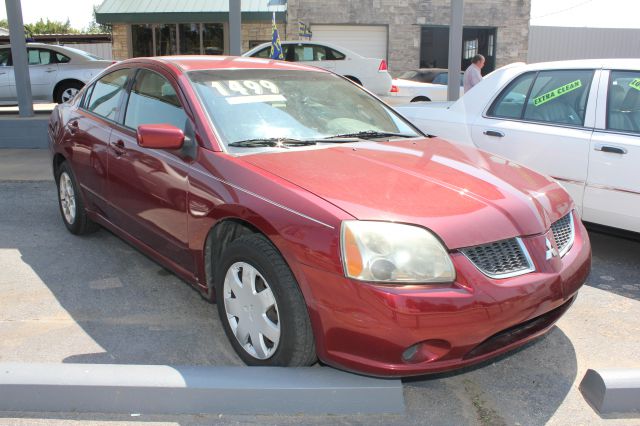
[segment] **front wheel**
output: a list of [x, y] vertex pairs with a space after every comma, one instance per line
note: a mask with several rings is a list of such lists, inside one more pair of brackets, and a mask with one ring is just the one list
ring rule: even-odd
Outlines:
[[287, 264], [274, 246], [263, 236], [258, 233], [241, 237], [229, 244], [222, 257], [216, 284], [216, 301], [220, 318], [228, 338], [236, 352], [247, 365], [260, 366], [305, 366], [313, 364], [316, 360], [315, 346], [310, 322], [305, 302], [296, 281]]

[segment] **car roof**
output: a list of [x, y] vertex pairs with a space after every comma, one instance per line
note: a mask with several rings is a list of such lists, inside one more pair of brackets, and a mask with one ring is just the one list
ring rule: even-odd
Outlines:
[[630, 58], [605, 58], [603, 59], [587, 59], [560, 61], [555, 61], [527, 64], [523, 64], [521, 65], [529, 70], [543, 70], [564, 68], [573, 69], [595, 68], [598, 69], [602, 68], [609, 69], [619, 69], [640, 70], [640, 59]]
[[136, 63], [151, 63], [170, 64], [175, 66], [184, 72], [199, 70], [224, 69], [267, 69], [290, 70], [300, 70], [304, 71], [328, 73], [328, 71], [315, 67], [300, 64], [277, 60], [259, 58], [245, 57], [210, 55], [185, 55], [183, 56], [168, 56], [135, 58], [129, 59], [121, 62], [121, 64]]

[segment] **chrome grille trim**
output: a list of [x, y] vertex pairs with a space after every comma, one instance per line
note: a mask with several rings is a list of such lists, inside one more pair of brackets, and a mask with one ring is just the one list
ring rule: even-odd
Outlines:
[[569, 213], [552, 224], [551, 228], [560, 257], [562, 257], [570, 250], [573, 245], [575, 237], [575, 230], [573, 216], [572, 212]]
[[[466, 248], [458, 250], [481, 272], [488, 277], [495, 279], [503, 279], [526, 274], [535, 271], [533, 262], [521, 238], [517, 237], [508, 239]], [[512, 268], [504, 268], [505, 263], [512, 264]], [[482, 263], [481, 259], [483, 257], [491, 257]], [[486, 251], [492, 251], [493, 254], [486, 255]]]

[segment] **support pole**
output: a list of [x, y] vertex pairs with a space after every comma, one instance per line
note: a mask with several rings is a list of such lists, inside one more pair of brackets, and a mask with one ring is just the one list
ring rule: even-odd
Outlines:
[[241, 33], [241, 0], [229, 0], [229, 27], [230, 41], [229, 45], [230, 49], [230, 55], [235, 56], [239, 56], [242, 54], [241, 47], [242, 38]]
[[5, 0], [6, 10], [10, 33], [10, 39], [13, 69], [15, 80], [15, 85], [19, 109], [19, 115], [22, 117], [30, 117], [34, 115], [27, 52], [25, 37], [23, 20], [20, 0]]
[[460, 96], [460, 73], [462, 66], [462, 50], [463, 28], [463, 8], [464, 0], [451, 0], [451, 12], [449, 32], [448, 74], [448, 88], [447, 97], [449, 101], [456, 101]]

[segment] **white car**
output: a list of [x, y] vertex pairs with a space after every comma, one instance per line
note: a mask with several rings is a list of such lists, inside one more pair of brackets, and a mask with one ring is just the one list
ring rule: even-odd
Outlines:
[[[70, 99], [92, 78], [114, 62], [97, 57], [81, 50], [62, 46], [37, 43], [28, 43], [27, 47], [32, 96], [34, 102], [52, 102], [61, 103]], [[10, 45], [0, 45], [0, 105], [15, 105], [17, 101], [15, 78]]]
[[[513, 64], [495, 71], [448, 108], [425, 108], [416, 103], [395, 108], [424, 132], [456, 142], [472, 145], [514, 161], [513, 167], [523, 164], [551, 176], [561, 183], [572, 196], [580, 213], [585, 221], [640, 233], [640, 59], [599, 59], [531, 64]], [[495, 161], [505, 161], [496, 156]]]
[[[391, 91], [382, 99], [390, 105], [399, 105], [414, 102], [447, 101], [448, 70], [440, 68], [424, 68], [415, 70], [408, 71], [393, 79]], [[464, 94], [463, 79], [464, 73], [460, 72], [460, 95]]]
[[[285, 61], [302, 62], [306, 65], [310, 65], [325, 69], [346, 77], [376, 94], [385, 96], [391, 88], [391, 77], [387, 69], [386, 61], [382, 59], [366, 58], [348, 49], [331, 44], [301, 41], [281, 42]], [[262, 58], [270, 58], [271, 43], [264, 43], [246, 52], [243, 56]]]

